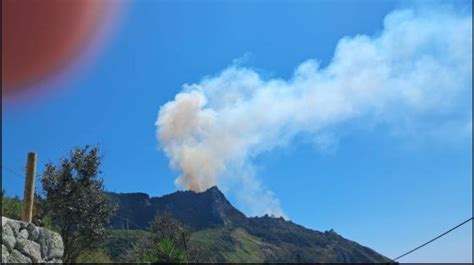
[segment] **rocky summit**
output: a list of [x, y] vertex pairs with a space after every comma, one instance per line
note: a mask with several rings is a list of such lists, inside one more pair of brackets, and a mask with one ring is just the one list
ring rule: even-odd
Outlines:
[[190, 227], [193, 231], [192, 241], [198, 244], [207, 251], [200, 262], [321, 262], [328, 263], [351, 262], [389, 262], [389, 259], [369, 248], [344, 238], [332, 230], [324, 232], [315, 231], [281, 218], [276, 218], [268, 216], [249, 218], [232, 206], [221, 191], [215, 186], [203, 192], [180, 191], [160, 197], [150, 197], [143, 193], [110, 193], [111, 198], [118, 206], [118, 210], [112, 221], [112, 228], [117, 229], [133, 229], [146, 230], [150, 222], [155, 215], [161, 213], [169, 213], [182, 223]]
[[[116, 216], [112, 220], [112, 224], [113, 228], [123, 228], [128, 224], [130, 228], [141, 229], [146, 229], [156, 213], [170, 213], [178, 220], [196, 230], [224, 226], [237, 226], [243, 222], [248, 221], [245, 215], [232, 206], [219, 189], [214, 186], [204, 192], [198, 193], [191, 191], [180, 191], [160, 197], [154, 197], [150, 198], [147, 194], [141, 193], [124, 193], [118, 194], [114, 193], [110, 193], [112, 200], [120, 206]], [[127, 224], [127, 219], [131, 221]]]

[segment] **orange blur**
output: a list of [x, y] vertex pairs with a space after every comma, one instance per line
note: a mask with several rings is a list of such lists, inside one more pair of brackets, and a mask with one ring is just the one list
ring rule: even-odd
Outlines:
[[95, 0], [30, 0], [24, 1], [2, 0], [2, 94], [12, 94], [24, 90], [33, 83], [46, 79], [56, 71], [60, 71], [64, 67], [90, 42], [94, 31], [98, 26], [99, 21], [105, 10], [107, 1]]

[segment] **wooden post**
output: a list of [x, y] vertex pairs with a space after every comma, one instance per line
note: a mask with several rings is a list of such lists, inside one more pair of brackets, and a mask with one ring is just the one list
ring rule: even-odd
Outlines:
[[28, 153], [26, 168], [26, 174], [24, 194], [23, 203], [22, 217], [22, 221], [30, 223], [32, 222], [32, 217], [35, 188], [34, 190], [35, 184], [36, 169], [37, 159], [37, 154], [33, 152]]

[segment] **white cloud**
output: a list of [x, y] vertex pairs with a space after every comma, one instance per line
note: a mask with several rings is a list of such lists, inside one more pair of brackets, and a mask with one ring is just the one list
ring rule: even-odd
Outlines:
[[[227, 185], [227, 177], [239, 183], [234, 189], [250, 213], [284, 215], [274, 194], [267, 190], [258, 180], [252, 170], [252, 159], [263, 151], [287, 144], [299, 133], [314, 135], [323, 145], [336, 141], [328, 136], [327, 132], [332, 126], [358, 118], [366, 118], [375, 123], [384, 123], [397, 130], [409, 124], [424, 124], [410, 129], [424, 128], [419, 133], [439, 128], [444, 132], [456, 133], [459, 128], [472, 127], [471, 107], [472, 83], [472, 16], [451, 11], [427, 10], [403, 10], [391, 12], [385, 19], [383, 31], [376, 37], [361, 35], [341, 39], [336, 47], [334, 57], [328, 66], [321, 69], [317, 61], [308, 59], [297, 67], [291, 79], [264, 79], [254, 70], [239, 66], [230, 66], [216, 76], [208, 77], [197, 83], [184, 85], [183, 91], [160, 109], [157, 123], [157, 137], [163, 149], [170, 159], [171, 166], [182, 173], [175, 184], [186, 189], [203, 190], [215, 184]], [[457, 126], [467, 120], [470, 126]], [[450, 124], [455, 124], [453, 131]]]

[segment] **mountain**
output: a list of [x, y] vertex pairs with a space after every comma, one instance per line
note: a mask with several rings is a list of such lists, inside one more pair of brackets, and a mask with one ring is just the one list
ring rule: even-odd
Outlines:
[[166, 212], [172, 214], [175, 218], [183, 223], [189, 225], [194, 231], [215, 227], [237, 225], [248, 220], [246, 216], [231, 205], [219, 189], [215, 186], [200, 194], [192, 191], [180, 191], [160, 197], [154, 197], [150, 198], [147, 194], [141, 193], [124, 193], [126, 194], [109, 193], [112, 198], [119, 206], [116, 216], [112, 220], [112, 227], [116, 229], [126, 227], [128, 218], [130, 228], [139, 229], [146, 229], [156, 213], [162, 213]]
[[324, 232], [315, 231], [281, 218], [276, 218], [268, 216], [247, 218], [242, 212], [233, 207], [217, 187], [213, 187], [203, 192], [180, 191], [160, 197], [150, 197], [143, 193], [110, 193], [111, 198], [118, 206], [118, 210], [112, 221], [112, 228], [119, 230], [127, 228], [145, 230], [156, 213], [169, 213], [182, 223], [188, 225], [193, 231], [191, 241], [203, 249], [202, 262], [329, 262], [389, 262], [389, 259], [374, 251], [357, 243], [344, 238], [332, 230]]

